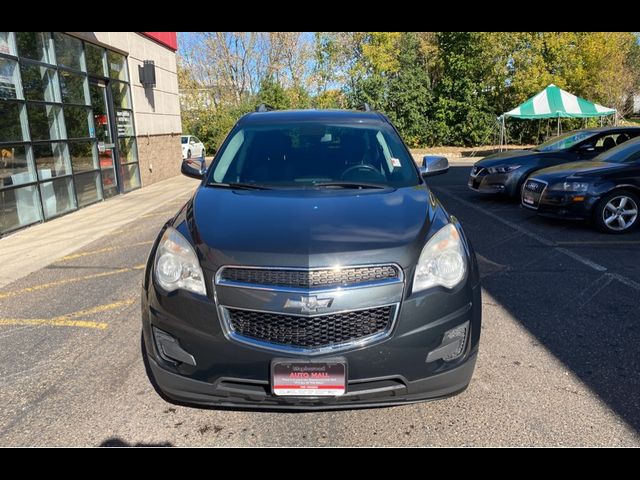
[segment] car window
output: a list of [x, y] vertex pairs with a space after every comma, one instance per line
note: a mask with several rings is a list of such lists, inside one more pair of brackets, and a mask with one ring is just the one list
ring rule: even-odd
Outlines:
[[616, 133], [612, 134], [604, 135], [596, 140], [595, 144], [595, 148], [602, 151], [607, 150], [616, 146], [617, 144], [616, 139], [620, 135]]
[[183, 144], [187, 144], [188, 142], [188, 137], [186, 136], [182, 136], [181, 139], [181, 143]]
[[193, 141], [196, 143], [200, 143], [200, 140], [196, 137], [192, 137]]
[[292, 124], [244, 125], [231, 133], [230, 138], [222, 148], [217, 161], [213, 166], [210, 183], [252, 183], [278, 188], [312, 187], [318, 183], [333, 182], [368, 183], [397, 187], [417, 185], [419, 181], [414, 162], [395, 131], [387, 124], [330, 124], [310, 122]]
[[546, 152], [564, 150], [572, 147], [584, 140], [594, 135], [595, 132], [583, 131], [581, 132], [572, 132], [550, 139], [533, 149], [535, 151]]

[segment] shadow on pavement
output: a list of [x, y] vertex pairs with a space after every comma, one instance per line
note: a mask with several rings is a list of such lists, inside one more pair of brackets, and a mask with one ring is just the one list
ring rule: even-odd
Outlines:
[[171, 447], [174, 445], [169, 442], [151, 443], [144, 443], [140, 442], [133, 444], [126, 442], [119, 438], [111, 438], [102, 442], [99, 446], [102, 447]]
[[[638, 312], [638, 279], [640, 275], [640, 245], [620, 246], [621, 236], [603, 234], [595, 231], [586, 224], [544, 219], [505, 200], [482, 196], [465, 188], [470, 167], [452, 167], [447, 175], [430, 179], [429, 183], [447, 210], [459, 218], [478, 255], [483, 288], [545, 347], [636, 431], [640, 433], [640, 316]], [[582, 260], [585, 259], [605, 266], [607, 271], [600, 271]], [[487, 210], [511, 223], [507, 225], [482, 212]], [[567, 253], [566, 243], [586, 244]], [[634, 280], [624, 283], [615, 276], [621, 273]], [[624, 236], [631, 240], [639, 240], [637, 231]], [[553, 245], [540, 243], [540, 237], [553, 241]], [[517, 229], [524, 229], [534, 235], [528, 235]], [[598, 247], [588, 247], [589, 241]]]

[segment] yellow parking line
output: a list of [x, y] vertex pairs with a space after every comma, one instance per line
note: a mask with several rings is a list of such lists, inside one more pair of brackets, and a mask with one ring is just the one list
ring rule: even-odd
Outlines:
[[103, 330], [108, 327], [107, 323], [78, 320], [59, 320], [55, 321], [50, 319], [0, 319], [0, 326], [18, 325], [25, 326], [61, 326], [72, 327], [89, 328]]
[[104, 277], [137, 270], [141, 270], [145, 268], [145, 264], [132, 267], [128, 267], [106, 272], [104, 272], [66, 279], [34, 286], [24, 288], [17, 290], [4, 292], [0, 292], [0, 299], [12, 297], [23, 294], [68, 284], [92, 279]]
[[122, 245], [111, 247], [107, 247], [87, 252], [79, 253], [75, 254], [71, 254], [61, 258], [57, 262], [62, 262], [71, 260], [79, 258], [113, 251], [118, 250], [123, 248], [139, 246], [145, 245], [149, 245], [153, 243], [153, 241], [144, 241], [130, 244]]
[[125, 300], [102, 305], [62, 315], [49, 319], [24, 319], [0, 318], [0, 326], [5, 325], [44, 326], [91, 328], [96, 329], [103, 330], [107, 328], [109, 324], [102, 322], [97, 322], [85, 320], [76, 320], [77, 318], [91, 315], [131, 305], [138, 300], [135, 298]]

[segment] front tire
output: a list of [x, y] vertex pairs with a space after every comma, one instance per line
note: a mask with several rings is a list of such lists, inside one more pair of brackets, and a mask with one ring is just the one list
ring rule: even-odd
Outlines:
[[202, 151], [201, 157], [204, 159], [206, 159], [206, 152], [204, 148]]
[[191, 150], [188, 150], [187, 153], [187, 159], [190, 159], [191, 157]]
[[625, 190], [618, 190], [609, 193], [602, 198], [595, 207], [594, 214], [594, 222], [598, 229], [606, 233], [617, 234], [626, 233], [630, 231], [638, 225], [638, 211], [640, 204], [640, 200], [637, 195]]

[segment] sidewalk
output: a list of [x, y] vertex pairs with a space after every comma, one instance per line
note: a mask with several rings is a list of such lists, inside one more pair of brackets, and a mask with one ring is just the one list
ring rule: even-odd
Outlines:
[[135, 221], [139, 217], [181, 197], [186, 201], [188, 197], [198, 185], [198, 181], [180, 175], [82, 209], [57, 219], [30, 227], [0, 239], [0, 288], [14, 281], [40, 269], [96, 240], [128, 223]]

